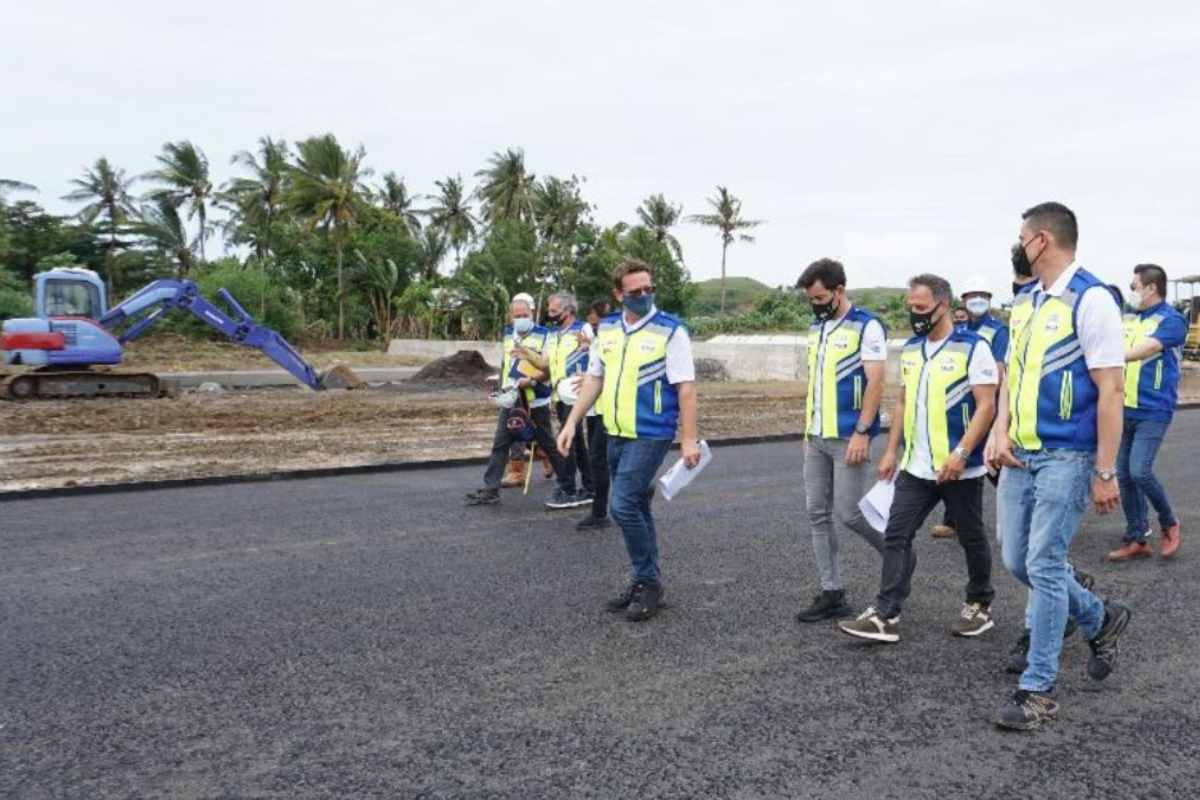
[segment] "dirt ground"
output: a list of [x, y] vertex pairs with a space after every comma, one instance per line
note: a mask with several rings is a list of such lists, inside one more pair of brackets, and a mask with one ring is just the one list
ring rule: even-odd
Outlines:
[[[316, 393], [301, 388], [218, 393], [191, 393], [155, 400], [120, 400], [48, 401], [0, 406], [0, 491], [223, 475], [485, 455], [489, 448], [497, 414], [482, 391], [398, 392], [382, 387], [365, 390]], [[708, 439], [799, 431], [804, 387], [796, 382], [701, 384], [701, 432]]]
[[[229, 343], [191, 338], [166, 332], [139, 339], [125, 346], [122, 369], [135, 369], [159, 373], [172, 372], [278, 369], [277, 365], [258, 351]], [[346, 350], [334, 341], [327, 345], [300, 348], [302, 354], [316, 369], [326, 369], [338, 363], [345, 363], [357, 367], [385, 367], [418, 366], [426, 361], [403, 356], [390, 356], [379, 350]]]

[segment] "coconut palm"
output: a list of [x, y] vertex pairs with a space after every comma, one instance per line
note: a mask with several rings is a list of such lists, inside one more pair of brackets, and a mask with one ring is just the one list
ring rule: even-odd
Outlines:
[[207, 205], [212, 201], [213, 187], [209, 172], [209, 162], [203, 151], [188, 140], [164, 143], [161, 155], [155, 157], [162, 167], [145, 175], [145, 179], [163, 183], [165, 187], [153, 191], [147, 196], [151, 199], [166, 198], [178, 208], [185, 204], [189, 206], [187, 219], [198, 218], [199, 228], [197, 239], [201, 261], [205, 260], [205, 242], [210, 232], [207, 222]]
[[101, 229], [108, 235], [105, 251], [106, 278], [110, 297], [114, 294], [114, 251], [123, 244], [117, 238], [130, 218], [136, 215], [129, 189], [137, 178], [129, 178], [123, 169], [113, 167], [105, 157], [100, 157], [91, 168], [86, 168], [83, 177], [72, 181], [76, 189], [62, 198], [67, 201], [88, 203], [76, 214], [82, 223], [91, 225], [102, 219]]
[[421, 247], [421, 265], [423, 280], [432, 281], [437, 277], [439, 265], [444, 258], [449, 246], [448, 240], [444, 232], [437, 226], [431, 225], [422, 231], [418, 242]]
[[432, 223], [442, 230], [455, 251], [457, 266], [462, 265], [461, 250], [474, 237], [478, 221], [471, 211], [464, 189], [463, 179], [461, 175], [434, 182], [440, 193], [435, 199], [435, 205], [428, 210]]
[[581, 196], [579, 179], [574, 176], [566, 180], [551, 176], [534, 184], [533, 195], [533, 216], [543, 253], [544, 275], [530, 276], [542, 287], [539, 291], [538, 306], [540, 310], [546, 282], [556, 286], [564, 285], [564, 267], [570, 262], [577, 231], [590, 208]]
[[286, 141], [260, 137], [257, 154], [242, 150], [233, 156], [231, 163], [246, 168], [252, 177], [237, 177], [226, 183], [221, 194], [221, 199], [230, 205], [231, 215], [227, 228], [234, 242], [250, 242], [260, 263], [264, 262], [271, 252], [273, 227], [279, 218], [283, 206], [287, 180], [289, 151]]
[[159, 196], [149, 205], [142, 207], [139, 218], [131, 224], [130, 230], [141, 238], [143, 242], [174, 261], [178, 275], [185, 278], [193, 267], [194, 257], [186, 228], [177, 208], [168, 197]]
[[0, 179], [0, 204], [2, 204], [6, 193], [12, 191], [38, 191], [37, 187], [31, 184], [16, 180], [10, 179]]
[[477, 193], [483, 202], [482, 216], [490, 225], [500, 220], [515, 219], [528, 222], [532, 219], [535, 187], [535, 176], [528, 173], [525, 166], [523, 149], [510, 148], [503, 153], [496, 151], [489, 160], [489, 166], [474, 174], [483, 181]]
[[354, 250], [359, 266], [359, 276], [366, 289], [370, 313], [376, 324], [376, 328], [385, 350], [392, 334], [397, 301], [403, 289], [404, 275], [392, 258], [382, 258], [373, 261], [369, 259], [359, 250]]
[[706, 199], [714, 213], [692, 215], [688, 217], [688, 221], [719, 229], [722, 243], [721, 280], [721, 292], [720, 313], [724, 315], [726, 303], [726, 259], [728, 247], [736, 241], [741, 241], [751, 243], [755, 241], [753, 236], [737, 232], [762, 225], [766, 220], [749, 220], [741, 217], [741, 200], [732, 195], [726, 187], [717, 186], [717, 196]]
[[375, 188], [375, 195], [383, 207], [391, 211], [401, 219], [410, 233], [415, 237], [419, 234], [422, 228], [421, 217], [423, 212], [415, 208], [416, 201], [422, 198], [418, 195], [410, 194], [403, 177], [397, 177], [396, 172], [388, 172], [383, 175], [383, 185]]
[[679, 222], [682, 212], [682, 205], [676, 206], [669, 203], [661, 193], [648, 196], [637, 210], [637, 214], [642, 225], [653, 232], [656, 241], [664, 243], [669, 247], [679, 261], [683, 261], [681, 246], [678, 240], [670, 233], [670, 229]]
[[338, 299], [338, 337], [344, 338], [344, 310], [345, 292], [343, 274], [344, 251], [349, 234], [365, 204], [364, 198], [369, 191], [362, 182], [372, 173], [362, 165], [366, 154], [361, 145], [354, 151], [344, 150], [331, 133], [297, 142], [297, 162], [290, 172], [289, 186], [285, 198], [287, 207], [307, 222], [310, 229], [320, 228], [331, 238], [336, 256]]

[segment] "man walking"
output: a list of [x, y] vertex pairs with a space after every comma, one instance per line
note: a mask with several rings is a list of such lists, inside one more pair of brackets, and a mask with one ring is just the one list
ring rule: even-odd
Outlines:
[[547, 349], [549, 332], [543, 327], [535, 324], [532, 317], [532, 304], [522, 298], [513, 300], [510, 306], [511, 323], [505, 327], [502, 345], [501, 394], [510, 389], [513, 400], [510, 406], [500, 408], [489, 461], [484, 476], [484, 487], [467, 495], [467, 505], [489, 505], [499, 503], [501, 482], [513, 443], [523, 438], [523, 432], [531, 425], [533, 441], [549, 455], [557, 480], [557, 487], [552, 498], [546, 505], [551, 508], [567, 507], [573, 495], [571, 477], [555, 448], [549, 412], [551, 389], [545, 381], [545, 374], [534, 362], [544, 360], [542, 353]]
[[1107, 286], [1075, 262], [1078, 229], [1075, 215], [1065, 206], [1051, 201], [1026, 210], [1012, 257], [1016, 273], [1038, 276], [1036, 289], [1017, 296], [1011, 314], [1011, 343], [1007, 367], [1008, 401], [999, 414], [1007, 436], [997, 436], [996, 464], [1002, 468], [997, 501], [998, 528], [1004, 562], [1015, 578], [1031, 589], [1031, 629], [1027, 663], [1016, 690], [1001, 707], [995, 722], [1003, 727], [1028, 731], [1055, 717], [1059, 708], [1054, 694], [1067, 615], [1076, 619], [1092, 650], [1086, 674], [1093, 680], [1104, 680], [1115, 666], [1119, 640], [1132, 612], [1120, 602], [1102, 600], [1075, 580], [1066, 558], [1090, 495], [1098, 514], [1113, 512], [1118, 502], [1115, 463], [1122, 425], [1122, 381], [1124, 358], [1120, 313]]
[[559, 453], [567, 454], [585, 413], [597, 400], [609, 436], [608, 456], [611, 485], [611, 515], [622, 530], [633, 574], [627, 589], [607, 604], [608, 611], [623, 612], [630, 621], [646, 621], [657, 613], [663, 594], [657, 536], [651, 509], [653, 481], [679, 426], [682, 456], [689, 469], [699, 462], [694, 362], [687, 330], [678, 319], [654, 307], [654, 285], [650, 266], [636, 259], [626, 258], [614, 272], [614, 283], [621, 296], [622, 314], [602, 319], [591, 351], [587, 375], [578, 400], [558, 436]]
[[799, 622], [810, 623], [854, 615], [845, 597], [838, 556], [839, 540], [838, 527], [855, 531], [882, 554], [884, 538], [868, 524], [857, 505], [869, 487], [869, 451], [871, 439], [880, 429], [878, 410], [882, 398], [887, 347], [884, 326], [873, 314], [852, 305], [846, 294], [846, 279], [843, 264], [831, 259], [821, 259], [807, 266], [797, 283], [808, 295], [815, 321], [810, 328], [807, 343], [808, 376], [804, 462], [805, 496], [821, 590], [809, 606], [796, 614]]
[[1107, 554], [1108, 561], [1120, 562], [1151, 556], [1147, 500], [1158, 515], [1162, 537], [1161, 556], [1168, 559], [1175, 555], [1180, 545], [1180, 525], [1163, 487], [1153, 472], [1154, 460], [1171, 421], [1177, 403], [1180, 375], [1179, 352], [1187, 337], [1187, 321], [1165, 301], [1167, 278], [1164, 269], [1152, 263], [1135, 266], [1130, 290], [1131, 300], [1139, 311], [1125, 316], [1124, 424], [1117, 461], [1117, 470], [1121, 499], [1127, 526], [1122, 546]]
[[[568, 292], [558, 292], [548, 298], [547, 319], [551, 333], [545, 366], [549, 373], [550, 384], [556, 392], [555, 410], [560, 426], [566, 422], [578, 391], [576, 378], [582, 376], [588, 366], [588, 351], [583, 342], [591, 338], [591, 328], [577, 317], [577, 302], [574, 295]], [[577, 428], [572, 450], [565, 458], [567, 472], [570, 476], [568, 508], [592, 504], [592, 479], [588, 449], [589, 441], [583, 434], [583, 423]], [[576, 491], [576, 471], [580, 475], [579, 491]]]
[[[602, 417], [594, 405], [586, 417], [586, 433], [588, 442], [593, 495], [591, 511], [576, 524], [576, 530], [606, 529], [611, 523], [608, 513], [609, 485], [608, 463], [607, 459], [608, 437]], [[593, 302], [588, 310], [587, 325], [579, 336], [589, 349], [602, 320], [611, 314], [611, 306], [607, 300], [602, 299]]]
[[[991, 554], [983, 523], [984, 444], [993, 419], [997, 381], [996, 364], [987, 342], [976, 334], [955, 327], [951, 315], [952, 289], [945, 279], [929, 274], [913, 277], [909, 283], [908, 301], [914, 334], [901, 353], [902, 388], [896, 403], [887, 448], [878, 470], [880, 480], [895, 480], [895, 492], [884, 537], [885, 544], [880, 591], [875, 603], [856, 619], [840, 623], [841, 631], [874, 642], [898, 642], [901, 605], [911, 589], [914, 536], [940, 501], [958, 523], [958, 538], [965, 554], [968, 578], [965, 605], [950, 631], [957, 636], [975, 637], [994, 627], [990, 608], [994, 593], [991, 583]], [[905, 446], [897, 474], [897, 454], [902, 433]]]

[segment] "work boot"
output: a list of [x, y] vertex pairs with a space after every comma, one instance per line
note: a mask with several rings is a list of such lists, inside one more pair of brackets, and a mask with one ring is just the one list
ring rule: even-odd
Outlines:
[[1162, 530], [1161, 557], [1164, 559], [1170, 559], [1174, 557], [1181, 543], [1181, 532], [1180, 525], [1177, 521], [1176, 523]]
[[1123, 604], [1116, 601], [1107, 601], [1104, 606], [1105, 614], [1102, 626], [1099, 633], [1087, 643], [1092, 651], [1087, 667], [1087, 674], [1093, 681], [1101, 681], [1108, 677], [1115, 665], [1118, 653], [1118, 642], [1131, 617], [1131, 610]]
[[640, 584], [632, 580], [621, 592], [620, 594], [606, 602], [606, 610], [613, 613], [617, 613], [623, 611], [629, 607], [636, 592], [639, 588]]
[[501, 488], [520, 488], [524, 486], [526, 474], [526, 460], [512, 459], [508, 461], [507, 467], [501, 482]]
[[657, 614], [663, 594], [662, 584], [655, 582], [644, 582], [637, 585], [625, 614], [627, 620], [634, 622], [640, 622], [649, 620]]
[[1135, 559], [1146, 558], [1152, 556], [1152, 550], [1149, 544], [1144, 541], [1130, 541], [1124, 543], [1122, 546], [1108, 553], [1105, 559], [1111, 562], [1123, 562]]
[[824, 590], [815, 596], [810, 606], [799, 612], [796, 616], [797, 621], [803, 623], [812, 623], [832, 619], [846, 618], [853, 615], [853, 610], [845, 601], [845, 595], [844, 590]]
[[466, 494], [466, 505], [490, 505], [500, 503], [500, 499], [499, 490], [485, 488]]
[[955, 529], [951, 526], [943, 524], [937, 524], [932, 527], [932, 538], [950, 538], [954, 537], [956, 533]]
[[1054, 719], [1058, 711], [1058, 704], [1049, 693], [1035, 692], [1017, 689], [1001, 707], [996, 719], [996, 724], [1001, 727], [1014, 730], [1033, 730]]

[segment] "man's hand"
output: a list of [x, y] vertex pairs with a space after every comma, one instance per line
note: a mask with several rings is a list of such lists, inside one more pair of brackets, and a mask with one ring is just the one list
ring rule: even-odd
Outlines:
[[592, 337], [588, 335], [585, 331], [581, 330], [577, 333], [577, 342], [578, 344], [576, 350], [582, 350], [587, 349], [591, 346]]
[[936, 481], [939, 484], [951, 482], [960, 479], [965, 467], [965, 462], [959, 454], [951, 452], [946, 459], [938, 473]]
[[879, 480], [890, 482], [895, 478], [897, 470], [897, 456], [895, 450], [889, 448], [883, 455], [877, 472]]
[[510, 355], [514, 360], [521, 359], [529, 360], [531, 353], [528, 349], [519, 345], [515, 345], [510, 351]]
[[564, 425], [560, 431], [556, 441], [558, 450], [561, 456], [566, 457], [570, 454], [575, 432], [575, 425]]
[[1025, 464], [1015, 457], [1012, 448], [1012, 441], [1006, 433], [1001, 433], [995, 438], [994, 456], [991, 462], [992, 466], [998, 470], [1002, 467], [1007, 467], [1019, 469], [1025, 469]]
[[850, 438], [846, 450], [844, 460], [846, 464], [851, 465], [862, 463], [867, 461], [869, 457], [869, 453], [870, 437], [865, 434], [854, 433]]
[[700, 460], [701, 455], [697, 440], [681, 440], [681, 445], [682, 457], [686, 467], [689, 469], [696, 467]]
[[527, 388], [532, 386], [533, 382], [531, 378], [523, 376], [515, 382], [515, 386], [520, 389]]
[[1097, 513], [1103, 515], [1116, 510], [1119, 505], [1119, 497], [1118, 484], [1116, 480], [1104, 480], [1095, 475], [1092, 482], [1092, 493], [1094, 506]]

